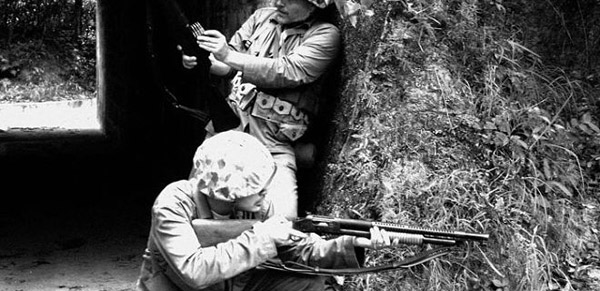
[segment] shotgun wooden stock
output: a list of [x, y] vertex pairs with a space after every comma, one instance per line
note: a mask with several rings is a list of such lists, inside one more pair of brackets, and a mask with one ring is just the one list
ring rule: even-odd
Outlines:
[[240, 236], [245, 230], [251, 229], [253, 225], [260, 220], [240, 220], [236, 219], [226, 220], [202, 219], [195, 219], [191, 222], [199, 242], [204, 247], [217, 245], [218, 244]]

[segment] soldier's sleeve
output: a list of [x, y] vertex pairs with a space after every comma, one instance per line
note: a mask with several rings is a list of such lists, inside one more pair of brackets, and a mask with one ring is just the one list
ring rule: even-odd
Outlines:
[[315, 267], [326, 268], [358, 268], [364, 261], [364, 249], [354, 247], [353, 242], [353, 237], [349, 236], [341, 236], [334, 239], [325, 240], [314, 234], [310, 234], [307, 238], [303, 239], [297, 244], [291, 247], [281, 248], [278, 251], [278, 257], [283, 261], [291, 261], [304, 264]]
[[264, 237], [256, 235], [250, 230], [243, 233], [238, 237], [211, 247], [203, 247], [198, 241], [191, 223], [191, 214], [195, 210], [188, 202], [182, 199], [175, 199], [176, 195], [169, 195], [168, 191], [178, 191], [172, 188], [163, 192], [152, 209], [152, 225], [151, 234], [160, 252], [167, 262], [173, 274], [178, 280], [195, 289], [201, 289], [239, 274], [256, 266], [270, 258], [276, 256], [276, 249], [274, 243]]
[[264, 17], [269, 13], [269, 9], [258, 9], [250, 16], [234, 34], [231, 38], [229, 42], [229, 46], [238, 52], [242, 52], [244, 49], [244, 41], [250, 39], [255, 32]]
[[325, 73], [336, 58], [340, 49], [340, 32], [334, 25], [328, 24], [321, 24], [308, 35], [305, 35], [302, 44], [292, 50], [289, 54], [275, 58], [271, 58], [249, 57], [246, 62], [243, 68], [244, 79], [262, 88], [285, 88], [294, 87], [313, 82]]

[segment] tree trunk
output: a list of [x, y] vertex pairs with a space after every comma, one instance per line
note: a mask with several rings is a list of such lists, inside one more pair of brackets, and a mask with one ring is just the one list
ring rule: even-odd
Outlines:
[[82, 34], [82, 21], [83, 1], [81, 0], [75, 0], [75, 2], [73, 8], [73, 25], [74, 29], [73, 34], [73, 40], [77, 42], [78, 42], [79, 38]]

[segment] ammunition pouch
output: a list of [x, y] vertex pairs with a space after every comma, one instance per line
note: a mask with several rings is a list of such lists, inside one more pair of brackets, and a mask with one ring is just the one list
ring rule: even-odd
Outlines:
[[309, 120], [307, 115], [290, 102], [281, 99], [258, 90], [255, 85], [248, 83], [242, 83], [241, 72], [238, 72], [232, 81], [232, 92], [229, 96], [230, 100], [242, 111], [251, 110], [250, 114], [255, 117], [277, 124], [279, 128], [279, 132], [286, 138], [293, 142], [297, 140], [304, 135], [308, 127]]
[[[292, 142], [298, 141], [307, 132], [309, 121], [309, 116], [292, 103], [281, 99], [258, 90], [256, 86], [250, 83], [242, 83], [242, 73], [238, 72], [231, 81], [231, 93], [229, 96], [229, 100], [242, 111], [248, 112], [254, 117], [262, 119], [271, 122], [276, 125], [278, 137], [284, 140], [287, 139]], [[297, 166], [304, 168], [309, 168], [313, 166], [316, 156], [316, 148], [313, 143], [299, 142], [294, 145], [294, 151], [296, 156]]]
[[250, 115], [275, 123], [279, 125], [279, 132], [292, 141], [295, 141], [302, 137], [306, 131], [308, 124], [308, 116], [296, 108], [293, 104], [275, 97], [259, 91], [256, 95], [256, 99]]

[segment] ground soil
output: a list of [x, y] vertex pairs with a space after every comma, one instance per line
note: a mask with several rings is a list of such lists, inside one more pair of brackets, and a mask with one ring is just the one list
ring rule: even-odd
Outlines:
[[10, 220], [0, 228], [4, 238], [0, 244], [0, 291], [35, 290], [135, 290], [135, 281], [139, 270], [141, 254], [145, 243], [144, 231], [125, 228], [123, 222], [112, 225], [97, 222], [92, 224], [83, 223], [89, 219], [81, 215], [75, 221], [58, 217], [39, 217], [28, 222]]
[[[89, 148], [101, 144], [100, 140], [90, 140], [78, 145], [70, 132], [70, 140], [55, 140], [51, 146], [35, 145], [36, 155], [27, 155], [30, 145], [25, 143], [13, 145], [19, 152], [13, 152], [10, 142], [0, 143], [0, 181], [1, 186], [0, 219], [0, 291], [36, 290], [134, 290], [148, 231], [150, 206], [153, 199], [164, 185], [157, 183], [158, 179], [152, 176], [150, 166], [132, 162], [128, 154], [115, 154], [99, 148]], [[64, 154], [53, 152], [57, 148], [70, 147], [79, 149], [79, 154]]]

